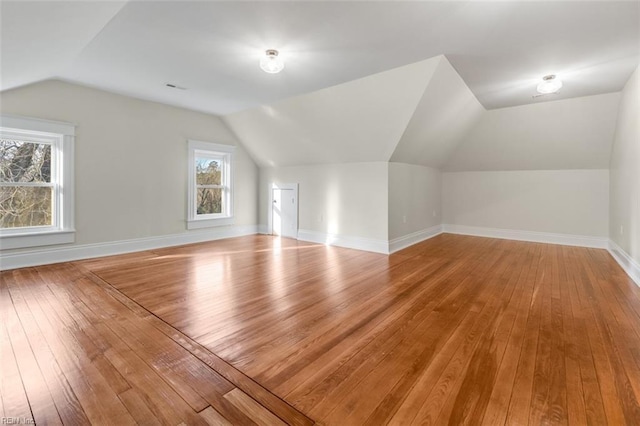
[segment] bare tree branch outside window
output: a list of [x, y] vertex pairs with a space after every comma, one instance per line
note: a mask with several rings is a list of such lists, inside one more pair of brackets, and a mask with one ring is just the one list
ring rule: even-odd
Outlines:
[[0, 139], [0, 228], [8, 228], [42, 226], [52, 225], [52, 196], [53, 188], [51, 184], [51, 145], [8, 139]]
[[222, 213], [223, 186], [222, 177], [222, 161], [208, 158], [196, 158], [196, 176], [197, 198], [197, 214], [217, 214]]

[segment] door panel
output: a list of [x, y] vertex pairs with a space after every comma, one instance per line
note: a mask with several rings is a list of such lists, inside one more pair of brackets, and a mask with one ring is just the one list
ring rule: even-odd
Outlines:
[[291, 189], [277, 189], [273, 188], [273, 212], [272, 216], [273, 222], [273, 234], [292, 238], [297, 238], [297, 203], [295, 191]]

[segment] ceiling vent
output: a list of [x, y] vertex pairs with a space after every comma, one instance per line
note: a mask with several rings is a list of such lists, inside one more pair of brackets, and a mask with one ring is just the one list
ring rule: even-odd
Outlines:
[[179, 90], [188, 90], [184, 87], [178, 86], [174, 84], [169, 83], [165, 83], [166, 87], [167, 87]]

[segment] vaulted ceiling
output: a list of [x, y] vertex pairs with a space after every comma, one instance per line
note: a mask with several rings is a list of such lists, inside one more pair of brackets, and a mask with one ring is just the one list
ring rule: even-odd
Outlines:
[[422, 165], [439, 168], [443, 167], [463, 136], [467, 134], [480, 120], [485, 110], [472, 93], [445, 57], [440, 57], [437, 68], [431, 77], [411, 118], [390, 159], [391, 161]]
[[441, 61], [441, 56], [373, 75], [307, 94], [225, 116], [225, 120], [261, 166], [287, 166], [303, 164], [388, 161], [420, 102], [424, 92]]
[[[294, 2], [142, 1], [120, 2], [0, 2], [2, 63], [0, 80], [2, 91], [48, 79], [59, 79], [136, 97], [221, 115], [260, 166], [286, 166], [323, 163], [392, 161], [434, 167], [446, 170], [482, 170], [607, 168], [620, 91], [637, 65], [640, 57], [640, 1], [484, 2], [480, 1], [378, 2]], [[273, 75], [260, 71], [258, 61], [266, 48], [279, 48], [287, 63], [283, 72]], [[539, 77], [554, 72], [565, 81], [559, 95], [533, 97]], [[187, 90], [167, 88], [169, 82]]]
[[[0, 1], [2, 58], [0, 88], [4, 90], [46, 79], [57, 78], [142, 98], [223, 115], [304, 94], [444, 54], [478, 100], [487, 109], [541, 102], [546, 98], [532, 98], [537, 81], [545, 74], [556, 73], [566, 81], [559, 99], [619, 91], [638, 63], [640, 32], [639, 1], [499, 1], [353, 2], [191, 1], [46, 1], [42, 2]], [[287, 63], [284, 71], [276, 76], [263, 73], [258, 67], [258, 61], [266, 48], [279, 48]], [[167, 82], [187, 88], [183, 91], [165, 87]]]
[[518, 170], [602, 169], [608, 168], [615, 131], [620, 97], [620, 93], [610, 93], [585, 97], [486, 111], [476, 125], [453, 144], [453, 151], [442, 168], [449, 171]]
[[451, 171], [493, 170], [596, 169], [607, 169], [615, 130], [620, 93], [616, 92], [492, 110], [485, 110], [446, 58], [439, 56], [307, 94], [225, 116], [224, 120], [246, 147], [260, 166], [280, 167], [307, 164], [389, 161], [426, 166]]

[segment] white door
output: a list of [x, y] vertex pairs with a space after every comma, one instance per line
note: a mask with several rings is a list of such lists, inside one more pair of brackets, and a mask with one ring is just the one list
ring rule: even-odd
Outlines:
[[273, 234], [284, 237], [297, 238], [297, 201], [296, 192], [292, 189], [272, 188], [272, 218]]

